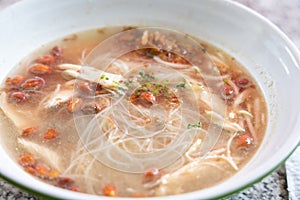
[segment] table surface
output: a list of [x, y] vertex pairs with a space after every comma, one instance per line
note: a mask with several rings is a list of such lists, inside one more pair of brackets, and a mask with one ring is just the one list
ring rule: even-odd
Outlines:
[[[300, 20], [300, 0], [235, 0], [257, 11], [268, 18], [285, 32], [293, 41], [300, 49], [300, 29], [298, 23]], [[257, 183], [241, 192], [234, 195], [228, 198], [227, 200], [242, 200], [246, 199], [269, 200], [277, 200], [288, 199], [288, 194], [286, 177], [286, 173], [284, 164], [271, 174], [263, 179], [261, 182]], [[40, 198], [32, 195], [13, 186], [5, 181], [0, 179], [0, 200], [40, 200]], [[0, 0], [0, 10], [9, 5], [19, 0]]]

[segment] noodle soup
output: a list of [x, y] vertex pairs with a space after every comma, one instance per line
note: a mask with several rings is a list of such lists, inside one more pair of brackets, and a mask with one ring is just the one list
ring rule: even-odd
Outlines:
[[[7, 78], [3, 84], [1, 92], [1, 136], [5, 142], [7, 149], [25, 171], [39, 179], [55, 186], [74, 191], [107, 196], [140, 197], [169, 195], [189, 192], [213, 186], [231, 177], [250, 160], [262, 141], [267, 124], [267, 108], [262, 92], [251, 75], [232, 57], [216, 47], [203, 41], [197, 40], [200, 48], [200, 53], [192, 46], [182, 46], [173, 36], [157, 31], [149, 31], [135, 32], [133, 27], [108, 27], [103, 29], [91, 30], [71, 35], [51, 43], [33, 53], [23, 60]], [[105, 69], [88, 66], [90, 55], [95, 52], [94, 48], [105, 39], [124, 30], [126, 34], [116, 35], [119, 47], [130, 46], [137, 42], [142, 48], [127, 52], [119, 57]], [[136, 156], [144, 157], [150, 153], [158, 157], [166, 149], [177, 143], [175, 150], [178, 154], [168, 153], [161, 159], [154, 160], [140, 167], [140, 163], [128, 162]], [[202, 65], [207, 55], [213, 65], [210, 69], [214, 73], [193, 64], [188, 58]], [[203, 147], [210, 135], [216, 141], [207, 152], [202, 152]], [[112, 149], [100, 148], [105, 144], [109, 144]]]

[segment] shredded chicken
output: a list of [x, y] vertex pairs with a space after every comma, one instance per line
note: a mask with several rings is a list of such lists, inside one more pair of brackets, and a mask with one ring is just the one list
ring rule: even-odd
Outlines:
[[22, 138], [18, 138], [18, 143], [19, 143], [29, 152], [33, 154], [38, 156], [41, 159], [48, 164], [53, 168], [59, 171], [63, 170], [62, 169], [60, 156], [55, 152], [48, 147], [44, 147], [40, 145], [30, 141], [26, 140]]
[[245, 129], [240, 126], [239, 124], [232, 122], [229, 121], [225, 119], [225, 118], [213, 111], [206, 111], [207, 116], [211, 118], [213, 123], [219, 126], [224, 128], [226, 130], [230, 132], [245, 132]]
[[[61, 75], [67, 80], [75, 79], [77, 78], [83, 80], [91, 81], [92, 82], [99, 83], [102, 87], [110, 89], [114, 89], [120, 87], [121, 84], [124, 79], [121, 75], [114, 74], [105, 72], [101, 70], [91, 67], [87, 66], [83, 66], [71, 64], [65, 64], [67, 63], [58, 65], [58, 68], [64, 70]], [[126, 87], [124, 86], [122, 85], [122, 87]]]
[[61, 105], [65, 103], [71, 99], [73, 95], [73, 91], [72, 89], [66, 90], [68, 89], [63, 90], [62, 91], [61, 86], [62, 85], [58, 84], [54, 92], [52, 93], [48, 96], [46, 98], [43, 102], [43, 107], [47, 109], [59, 107]]
[[34, 112], [33, 111], [29, 112], [27, 112], [23, 110], [13, 108], [7, 101], [7, 94], [4, 92], [2, 92], [0, 96], [0, 107], [4, 113], [14, 124], [20, 131], [20, 134], [23, 128], [27, 128], [28, 127], [33, 125], [31, 124], [36, 124], [35, 120], [34, 122], [34, 117], [32, 117]]
[[[224, 170], [224, 166], [230, 165], [226, 160], [216, 158], [216, 159], [203, 160], [199, 160], [192, 162], [188, 164], [176, 171], [172, 173], [167, 174], [163, 176], [158, 180], [152, 184], [152, 188], [156, 187], [156, 195], [165, 195], [178, 194], [184, 192], [196, 190], [200, 187], [207, 187], [207, 182], [202, 180], [210, 179], [211, 180], [221, 180], [225, 173], [229, 173]], [[194, 182], [197, 182], [197, 184], [190, 184]], [[222, 174], [217, 172], [222, 171]], [[209, 171], [210, 173], [206, 173]], [[235, 169], [230, 169], [233, 170]]]

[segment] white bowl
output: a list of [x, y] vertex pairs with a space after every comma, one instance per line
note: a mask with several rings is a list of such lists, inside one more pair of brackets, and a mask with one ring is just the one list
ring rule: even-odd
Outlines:
[[[13, 66], [25, 56], [43, 44], [71, 33], [83, 30], [111, 25], [136, 25], [159, 26], [171, 28], [185, 32], [208, 41], [225, 50], [235, 57], [253, 74], [260, 85], [268, 102], [269, 122], [266, 135], [263, 143], [254, 157], [245, 167], [234, 176], [226, 181], [213, 187], [190, 193], [175, 196], [159, 197], [154, 199], [207, 199], [227, 196], [252, 184], [268, 174], [279, 166], [291, 153], [298, 144], [300, 139], [300, 105], [300, 95], [297, 91], [300, 84], [300, 54], [294, 45], [282, 32], [266, 19], [245, 7], [233, 2], [216, 0], [189, 1], [175, 0], [147, 0], [143, 1], [137, 0], [126, 1], [122, 0], [66, 0], [62, 1], [44, 0], [26, 0], [16, 4], [0, 12], [0, 64], [1, 68], [0, 79], [1, 81]], [[10, 181], [33, 192], [47, 196], [62, 199], [96, 199], [100, 197], [68, 191], [54, 187], [39, 181], [24, 172], [7, 154], [4, 148], [0, 146], [0, 175]]]

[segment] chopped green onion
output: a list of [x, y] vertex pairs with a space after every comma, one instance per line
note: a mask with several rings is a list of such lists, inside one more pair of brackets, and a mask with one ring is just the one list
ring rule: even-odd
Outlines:
[[118, 90], [126, 91], [125, 90], [125, 88], [121, 87], [122, 86], [118, 86]]
[[143, 71], [139, 72], [139, 74], [142, 78], [143, 77], [146, 75], [145, 72], [146, 71]]
[[133, 82], [130, 81], [124, 81], [124, 84], [128, 87], [126, 88], [130, 88], [131, 87], [131, 83]]
[[[119, 85], [120, 83], [121, 82], [113, 81], [114, 84]], [[107, 78], [107, 80], [108, 80], [108, 79]]]
[[163, 84], [166, 85], [170, 84], [170, 81], [169, 80], [165, 80], [164, 79]]
[[145, 73], [145, 71], [140, 71], [142, 72], [139, 72], [140, 77], [141, 75], [142, 81], [143, 81], [147, 82], [152, 81], [156, 78], [155, 77]]
[[202, 122], [200, 120], [198, 123], [194, 124], [188, 124], [187, 128], [189, 129], [194, 128], [198, 128], [202, 126]]
[[159, 93], [159, 91], [158, 90], [154, 90], [152, 93], [154, 94], [152, 95], [158, 95]]
[[177, 84], [173, 87], [178, 88], [185, 88], [185, 83], [179, 83], [181, 84]]

